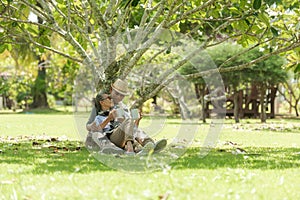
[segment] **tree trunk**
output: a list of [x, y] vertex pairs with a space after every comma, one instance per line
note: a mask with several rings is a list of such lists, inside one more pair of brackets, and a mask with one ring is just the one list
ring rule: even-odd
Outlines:
[[299, 117], [298, 106], [297, 108], [299, 101], [300, 100], [296, 100], [295, 103], [295, 108], [294, 106], [295, 112], [297, 117]]
[[[39, 61], [38, 64], [38, 74], [34, 84], [33, 88], [32, 88], [33, 102], [30, 106], [30, 108], [49, 108], [49, 106], [47, 100], [47, 96], [46, 91], [47, 87], [46, 82], [46, 68], [45, 59], [43, 59], [40, 55], [38, 56], [37, 56]], [[45, 36], [45, 29], [42, 27], [38, 27], [39, 33], [39, 37], [42, 37], [44, 34]], [[38, 15], [38, 22], [39, 24], [43, 24], [44, 22], [44, 20], [40, 17]], [[38, 2], [35, 4], [41, 9], [43, 9], [43, 6]]]
[[202, 95], [201, 98], [201, 103], [202, 111], [201, 109], [202, 121], [204, 123], [206, 123], [206, 116], [207, 118], [206, 114], [207, 116], [206, 109], [206, 102], [204, 98], [204, 95]]
[[292, 93], [289, 89], [289, 103], [290, 101], [289, 106], [289, 114], [293, 113], [292, 112], [292, 106], [293, 108], [292, 103]]
[[202, 88], [200, 84], [195, 84], [195, 90], [196, 96], [198, 100], [201, 105], [201, 118], [203, 123], [206, 123], [206, 116], [205, 101], [204, 96], [205, 88], [203, 85]]
[[44, 60], [40, 60], [39, 62], [38, 73], [35, 83], [32, 89], [33, 98], [33, 102], [30, 107], [31, 108], [49, 108], [49, 105], [47, 101], [47, 96], [46, 92], [47, 88], [46, 79], [46, 68], [44, 65]]
[[271, 88], [270, 101], [271, 111], [270, 118], [275, 118], [275, 100], [278, 87], [272, 86]]
[[261, 112], [260, 116], [261, 120], [262, 123], [266, 123], [266, 112], [265, 101], [264, 103], [265, 99], [265, 96], [266, 90], [264, 86], [262, 85], [260, 89], [260, 100]]
[[233, 98], [234, 102], [234, 118], [236, 123], [237, 123], [241, 122], [239, 120], [239, 92], [235, 90], [234, 91], [234, 100]]

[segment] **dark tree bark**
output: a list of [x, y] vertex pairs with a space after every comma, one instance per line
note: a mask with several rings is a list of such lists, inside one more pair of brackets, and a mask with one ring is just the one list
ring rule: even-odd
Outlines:
[[235, 90], [234, 91], [234, 100], [233, 98], [234, 102], [234, 118], [236, 123], [239, 123], [240, 122], [239, 117], [239, 92]]
[[[43, 59], [39, 54], [37, 57], [39, 61], [38, 64], [38, 74], [34, 85], [32, 89], [33, 101], [33, 102], [30, 106], [30, 108], [49, 108], [49, 105], [47, 99], [47, 93], [46, 74], [46, 64], [45, 59]], [[39, 37], [41, 37], [45, 34], [45, 30], [42, 26], [38, 28], [39, 32]], [[43, 24], [43, 19], [38, 16], [38, 22], [39, 24]], [[36, 5], [41, 9], [44, 9], [38, 1]]]
[[275, 102], [274, 104], [276, 96], [276, 95], [278, 88], [277, 86], [272, 86], [271, 88], [270, 101], [271, 111], [270, 118], [275, 118], [275, 104], [274, 106]]
[[293, 106], [295, 111], [296, 116], [299, 117], [298, 107], [297, 107], [299, 103], [299, 101], [297, 98], [295, 101], [295, 105]]
[[32, 89], [33, 98], [33, 102], [30, 106], [30, 108], [49, 108], [49, 103], [48, 105], [46, 90], [47, 92], [46, 75], [46, 68], [44, 65], [44, 60], [40, 60], [39, 62], [38, 73], [35, 83]]
[[204, 86], [200, 84], [195, 84], [195, 90], [196, 96], [198, 100], [201, 105], [201, 112], [202, 122], [205, 123], [206, 123], [206, 102], [204, 98], [205, 90], [205, 86]]
[[266, 109], [265, 102], [265, 98], [266, 94], [265, 96], [266, 91], [265, 87], [262, 85], [261, 84], [260, 93], [260, 104], [261, 112], [260, 116], [261, 120], [262, 123], [266, 123]]

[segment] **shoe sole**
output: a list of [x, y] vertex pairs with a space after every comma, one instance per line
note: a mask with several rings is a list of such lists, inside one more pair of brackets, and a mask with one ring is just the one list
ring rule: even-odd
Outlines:
[[163, 140], [159, 140], [159, 141], [155, 143], [154, 152], [157, 153], [161, 151], [165, 148], [167, 144], [167, 140], [165, 139], [161, 139]]

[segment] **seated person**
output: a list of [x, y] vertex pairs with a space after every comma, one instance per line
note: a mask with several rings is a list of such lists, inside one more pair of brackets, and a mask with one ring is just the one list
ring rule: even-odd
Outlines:
[[[114, 108], [121, 108], [124, 112], [123, 111], [124, 118], [128, 119], [130, 115], [126, 106], [122, 101], [125, 96], [128, 95], [128, 89], [127, 82], [124, 81], [120, 79], [117, 79], [111, 86], [110, 92], [110, 96], [113, 102]], [[167, 143], [166, 139], [162, 139], [156, 142], [145, 133], [145, 132], [138, 128], [139, 123], [140, 119], [141, 121], [142, 115], [139, 115], [139, 119], [135, 120], [134, 133], [134, 140], [136, 141], [143, 146], [144, 149], [149, 149], [154, 148], [154, 152], [159, 152], [165, 148], [167, 144]], [[97, 115], [97, 113], [101, 110], [97, 104], [95, 102], [95, 107], [92, 109], [89, 120], [87, 123], [87, 129], [90, 131], [97, 131], [97, 127], [91, 125], [91, 124], [95, 119]]]
[[[110, 94], [111, 98], [114, 104], [114, 107], [120, 108], [124, 110], [124, 115], [126, 119], [130, 116], [129, 111], [129, 110], [126, 106], [122, 101], [126, 95], [129, 95], [128, 84], [125, 80], [117, 79], [112, 85], [111, 83]], [[156, 153], [161, 151], [165, 148], [167, 144], [167, 140], [166, 139], [162, 139], [156, 142], [145, 133], [145, 132], [138, 128], [139, 123], [142, 118], [142, 115], [140, 114], [138, 119], [135, 122], [136, 126], [134, 131], [135, 135], [135, 140], [144, 147], [148, 144], [150, 147], [149, 143], [154, 145], [154, 152], [157, 152]]]

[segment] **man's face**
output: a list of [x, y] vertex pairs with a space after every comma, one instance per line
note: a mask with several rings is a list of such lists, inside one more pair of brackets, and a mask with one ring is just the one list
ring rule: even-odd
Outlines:
[[116, 104], [117, 104], [123, 100], [124, 96], [125, 95], [120, 94], [120, 93], [113, 89], [112, 88], [111, 94], [112, 95], [110, 95], [115, 105]]

